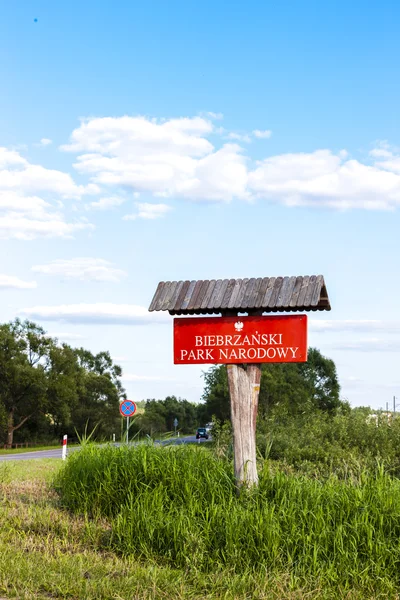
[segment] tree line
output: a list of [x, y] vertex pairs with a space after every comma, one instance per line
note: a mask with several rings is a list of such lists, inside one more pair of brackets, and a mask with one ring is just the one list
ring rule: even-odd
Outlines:
[[73, 437], [79, 432], [96, 429], [98, 436], [106, 436], [113, 430], [118, 430], [119, 420], [119, 400], [126, 397], [120, 378], [122, 374], [121, 368], [113, 362], [109, 352], [94, 354], [83, 348], [73, 348], [47, 335], [43, 328], [32, 322], [16, 320], [10, 323], [0, 325], [0, 443], [11, 446], [15, 438], [24, 441], [45, 441], [56, 440], [66, 433]]
[[[113, 433], [120, 434], [122, 423], [119, 413], [119, 402], [127, 397], [121, 382], [122, 368], [115, 364], [107, 351], [95, 354], [83, 348], [74, 348], [46, 334], [43, 328], [33, 322], [17, 320], [0, 326], [0, 443], [10, 446], [16, 441], [55, 441], [66, 433], [71, 437], [95, 430], [97, 439], [109, 439]], [[317, 411], [333, 414], [347, 406], [340, 398], [340, 389], [335, 364], [316, 349], [310, 348], [307, 363], [263, 364], [259, 402], [259, 419], [263, 420], [273, 412], [278, 412], [280, 417]], [[214, 418], [223, 423], [230, 420], [230, 406], [226, 365], [214, 365], [204, 373], [204, 390], [201, 402], [196, 404], [175, 396], [168, 396], [164, 399], [149, 399], [139, 402], [139, 408], [131, 423], [131, 432], [153, 436], [174, 431], [174, 420], [178, 420], [178, 431], [191, 434], [198, 426], [203, 426]]]

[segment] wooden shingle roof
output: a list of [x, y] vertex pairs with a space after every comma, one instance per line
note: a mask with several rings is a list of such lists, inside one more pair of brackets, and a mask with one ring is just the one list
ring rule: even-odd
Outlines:
[[149, 307], [149, 311], [164, 311], [168, 310], [171, 315], [236, 313], [285, 312], [327, 310], [331, 310], [323, 275], [314, 276], [271, 277], [244, 279], [236, 279], [160, 282]]

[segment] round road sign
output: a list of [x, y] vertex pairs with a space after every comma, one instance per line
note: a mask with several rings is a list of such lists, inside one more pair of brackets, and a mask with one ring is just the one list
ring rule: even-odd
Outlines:
[[121, 403], [119, 408], [121, 415], [125, 417], [129, 417], [133, 415], [136, 411], [136, 405], [133, 401], [129, 400], [126, 400]]

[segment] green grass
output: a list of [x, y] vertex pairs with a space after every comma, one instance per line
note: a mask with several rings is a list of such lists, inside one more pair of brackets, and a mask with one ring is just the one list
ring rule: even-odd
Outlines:
[[203, 573], [194, 568], [173, 568], [155, 560], [141, 560], [133, 556], [121, 557], [103, 547], [111, 529], [107, 520], [91, 520], [70, 514], [60, 508], [58, 500], [48, 483], [61, 467], [61, 461], [43, 459], [8, 463], [0, 476], [0, 597], [34, 600], [62, 599], [77, 600], [194, 600], [200, 598], [215, 600], [289, 600], [345, 598], [349, 600], [369, 600], [396, 596], [369, 594], [356, 589], [342, 596], [340, 589], [328, 590], [317, 584], [313, 587], [308, 584], [303, 587], [287, 573], [276, 577], [265, 573], [261, 575], [252, 573], [240, 574], [228, 569], [213, 573]]
[[199, 573], [204, 577], [215, 577], [223, 573], [234, 573], [243, 580], [265, 581], [286, 582], [290, 590], [314, 592], [314, 597], [349, 597], [358, 593], [363, 597], [395, 598], [400, 585], [400, 482], [390, 477], [379, 467], [373, 475], [363, 472], [357, 480], [340, 480], [332, 475], [323, 481], [300, 475], [286, 474], [277, 469], [271, 470], [265, 461], [258, 489], [237, 495], [230, 462], [216, 458], [208, 448], [188, 447], [157, 448], [152, 446], [95, 448], [90, 445], [70, 457], [55, 481], [64, 505], [74, 512], [95, 519], [107, 519], [111, 528], [103, 542], [104, 547], [122, 556], [153, 561], [168, 568]]

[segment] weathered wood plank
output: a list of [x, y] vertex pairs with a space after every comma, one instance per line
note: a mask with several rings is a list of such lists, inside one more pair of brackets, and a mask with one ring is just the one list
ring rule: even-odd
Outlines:
[[158, 285], [155, 293], [151, 302], [149, 309], [150, 312], [156, 310], [155, 307], [157, 303], [159, 294], [162, 288], [163, 288], [164, 283], [162, 280]]
[[296, 277], [292, 276], [294, 277], [290, 277], [286, 287], [285, 292], [282, 299], [282, 306], [286, 309], [288, 309], [290, 305], [290, 301], [296, 281]]
[[227, 287], [225, 293], [220, 306], [221, 310], [225, 310], [228, 306], [235, 284], [235, 279], [229, 279]]
[[309, 283], [305, 297], [304, 302], [304, 306], [306, 307], [310, 307], [311, 303], [311, 299], [313, 294], [316, 283], [316, 276], [311, 276], [309, 282]]
[[161, 308], [163, 304], [164, 299], [169, 289], [170, 283], [169, 281], [165, 282], [159, 294], [158, 299], [156, 306], [157, 311], [161, 310]]
[[297, 307], [303, 307], [306, 294], [308, 287], [310, 277], [308, 276], [304, 276], [303, 279], [297, 303]]
[[243, 298], [242, 297], [241, 308], [244, 310], [248, 308], [248, 306], [249, 300], [252, 295], [255, 283], [255, 278], [250, 278], [246, 286], [246, 289]]
[[181, 310], [187, 310], [187, 308], [190, 302], [194, 288], [195, 288], [196, 282], [195, 280], [192, 280], [189, 285], [187, 289], [186, 293], [181, 305]]
[[195, 282], [195, 285], [191, 295], [191, 297], [187, 306], [187, 309], [190, 311], [194, 309], [196, 307], [198, 295], [200, 291], [202, 285], [202, 281], [200, 280]]
[[210, 299], [207, 306], [207, 309], [212, 310], [213, 310], [216, 297], [217, 297], [218, 293], [220, 290], [220, 288], [222, 281], [221, 279], [217, 280], [216, 280], [214, 288]]
[[170, 307], [170, 302], [175, 290], [177, 286], [177, 282], [168, 282], [168, 289], [164, 297], [162, 305], [161, 310], [168, 310]]
[[211, 298], [216, 282], [215, 280], [210, 280], [209, 283], [207, 290], [205, 294], [200, 308], [204, 311], [207, 307]]
[[201, 287], [198, 296], [197, 296], [195, 309], [196, 311], [201, 309], [201, 306], [208, 288], [209, 284], [209, 280], [205, 280], [201, 281]]
[[249, 280], [250, 279], [246, 278], [241, 280], [241, 285], [237, 295], [234, 308], [239, 309], [240, 311], [243, 298], [246, 291], [247, 285]]
[[228, 279], [224, 279], [226, 280], [222, 280], [218, 293], [215, 299], [213, 308], [219, 311], [221, 310], [221, 306], [229, 281]]
[[319, 302], [322, 288], [324, 284], [324, 280], [322, 275], [317, 275], [313, 293], [310, 301], [310, 305], [313, 307], [317, 306]]
[[263, 309], [267, 309], [270, 301], [275, 284], [276, 278], [274, 277], [270, 277], [272, 278], [269, 278], [268, 284], [263, 301], [261, 306]]
[[186, 280], [182, 282], [182, 285], [178, 297], [173, 309], [176, 313], [181, 309], [181, 306], [186, 294], [188, 288], [190, 284], [190, 281]]
[[290, 308], [294, 308], [297, 306], [297, 302], [299, 294], [301, 289], [303, 278], [302, 276], [298, 276], [297, 275], [295, 284], [289, 304]]
[[228, 303], [228, 309], [232, 309], [232, 310], [236, 308], [236, 303], [241, 287], [242, 283], [242, 279], [237, 279], [235, 283], [234, 289], [233, 289], [231, 297]]
[[283, 300], [285, 296], [286, 292], [289, 282], [289, 277], [284, 277], [278, 294], [276, 298], [276, 300], [274, 304], [274, 307], [280, 308], [280, 307], [284, 306]]
[[252, 292], [248, 299], [247, 308], [252, 310], [255, 306], [257, 299], [259, 290], [261, 286], [262, 282], [262, 278], [256, 278], [255, 281], [252, 291]]
[[283, 278], [281, 277], [277, 277], [275, 281], [270, 300], [268, 304], [268, 308], [275, 308], [277, 299], [283, 282]]
[[178, 281], [173, 294], [170, 300], [168, 311], [173, 311], [182, 288], [184, 283], [183, 281]]
[[268, 283], [270, 278], [268, 277], [264, 277], [266, 278], [262, 278], [262, 280], [258, 293], [256, 301], [254, 307], [258, 308], [262, 307], [262, 303], [267, 289]]

